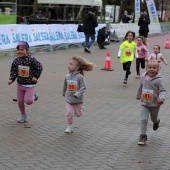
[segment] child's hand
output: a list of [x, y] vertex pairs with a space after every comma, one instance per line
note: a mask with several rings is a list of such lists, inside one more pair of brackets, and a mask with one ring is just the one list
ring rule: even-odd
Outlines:
[[14, 82], [12, 80], [8, 80], [8, 85], [12, 84]]
[[142, 98], [137, 96], [136, 99], [139, 100]]
[[37, 78], [33, 77], [31, 81], [33, 82], [37, 82]]
[[157, 103], [161, 105], [163, 104], [163, 101], [160, 99], [158, 99]]

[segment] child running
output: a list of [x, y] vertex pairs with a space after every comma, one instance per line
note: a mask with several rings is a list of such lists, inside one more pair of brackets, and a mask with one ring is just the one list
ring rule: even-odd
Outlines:
[[73, 131], [72, 125], [73, 123], [73, 115], [77, 116], [75, 117], [80, 117], [83, 113], [83, 93], [85, 92], [86, 88], [86, 86], [84, 78], [84, 71], [90, 71], [94, 69], [94, 65], [93, 64], [77, 55], [75, 55], [69, 60], [68, 69], [69, 73], [66, 76], [64, 81], [63, 90], [63, 96], [65, 97], [66, 105], [66, 113], [67, 123], [68, 125], [65, 131], [65, 133], [72, 133]]
[[160, 52], [160, 46], [158, 45], [154, 45], [153, 50], [154, 52], [151, 54], [150, 55], [148, 59], [149, 60], [157, 60], [159, 62], [160, 68], [160, 70], [163, 62], [166, 66], [167, 65], [167, 61], [166, 60]]
[[118, 58], [120, 58], [120, 61], [123, 65], [123, 70], [127, 72], [126, 73], [125, 75], [124, 82], [122, 83], [127, 84], [128, 77], [131, 73], [130, 69], [132, 61], [133, 61], [135, 53], [137, 56], [136, 45], [134, 41], [133, 41], [135, 37], [135, 33], [131, 31], [128, 31], [125, 36], [125, 40], [120, 46], [118, 54]]
[[27, 115], [25, 108], [24, 101], [27, 105], [31, 105], [33, 102], [33, 101], [38, 99], [38, 97], [36, 93], [34, 95], [34, 88], [40, 76], [43, 69], [41, 63], [34, 58], [34, 57], [29, 54], [29, 45], [28, 43], [24, 41], [20, 41], [17, 45], [17, 53], [18, 57], [15, 59], [14, 60], [11, 66], [10, 75], [10, 77], [8, 81], [8, 85], [12, 84], [17, 78], [17, 99], [19, 108], [21, 113], [17, 121], [18, 123], [22, 123], [26, 121]]
[[142, 99], [141, 100], [141, 108], [142, 106], [141, 113], [141, 134], [138, 143], [140, 145], [144, 145], [146, 144], [147, 136], [146, 134], [149, 115], [150, 114], [151, 119], [153, 123], [153, 130], [156, 131], [159, 127], [160, 120], [158, 117], [159, 110], [161, 105], [164, 103], [167, 93], [163, 83], [162, 78], [159, 72], [159, 65], [158, 61], [154, 60], [148, 60], [146, 66], [146, 73], [145, 73], [142, 75], [140, 84], [138, 90], [136, 98], [138, 100]]
[[136, 78], [139, 79], [140, 77], [140, 66], [141, 64], [141, 68], [144, 69], [145, 67], [145, 58], [148, 58], [149, 56], [149, 52], [147, 48], [146, 47], [146, 40], [143, 36], [139, 36], [137, 39], [137, 50], [138, 56], [136, 56], [136, 74], [137, 72]]

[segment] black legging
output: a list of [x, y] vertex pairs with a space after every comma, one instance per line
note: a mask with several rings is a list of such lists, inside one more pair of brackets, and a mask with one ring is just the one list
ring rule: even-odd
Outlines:
[[129, 62], [123, 63], [123, 70], [126, 71], [125, 78], [127, 80], [130, 73], [131, 61], [127, 61]]

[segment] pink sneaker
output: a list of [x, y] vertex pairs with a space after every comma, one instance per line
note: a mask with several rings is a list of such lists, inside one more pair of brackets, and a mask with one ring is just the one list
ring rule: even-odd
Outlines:
[[140, 77], [139, 73], [136, 77], [138, 80]]

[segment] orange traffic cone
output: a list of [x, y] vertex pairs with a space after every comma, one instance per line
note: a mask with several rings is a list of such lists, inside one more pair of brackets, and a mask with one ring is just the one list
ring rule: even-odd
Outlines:
[[111, 69], [111, 65], [110, 56], [110, 52], [107, 52], [106, 54], [106, 58], [104, 68], [100, 70], [112, 71], [115, 69]]
[[165, 48], [168, 49], [169, 49], [169, 39], [167, 39], [166, 42]]

